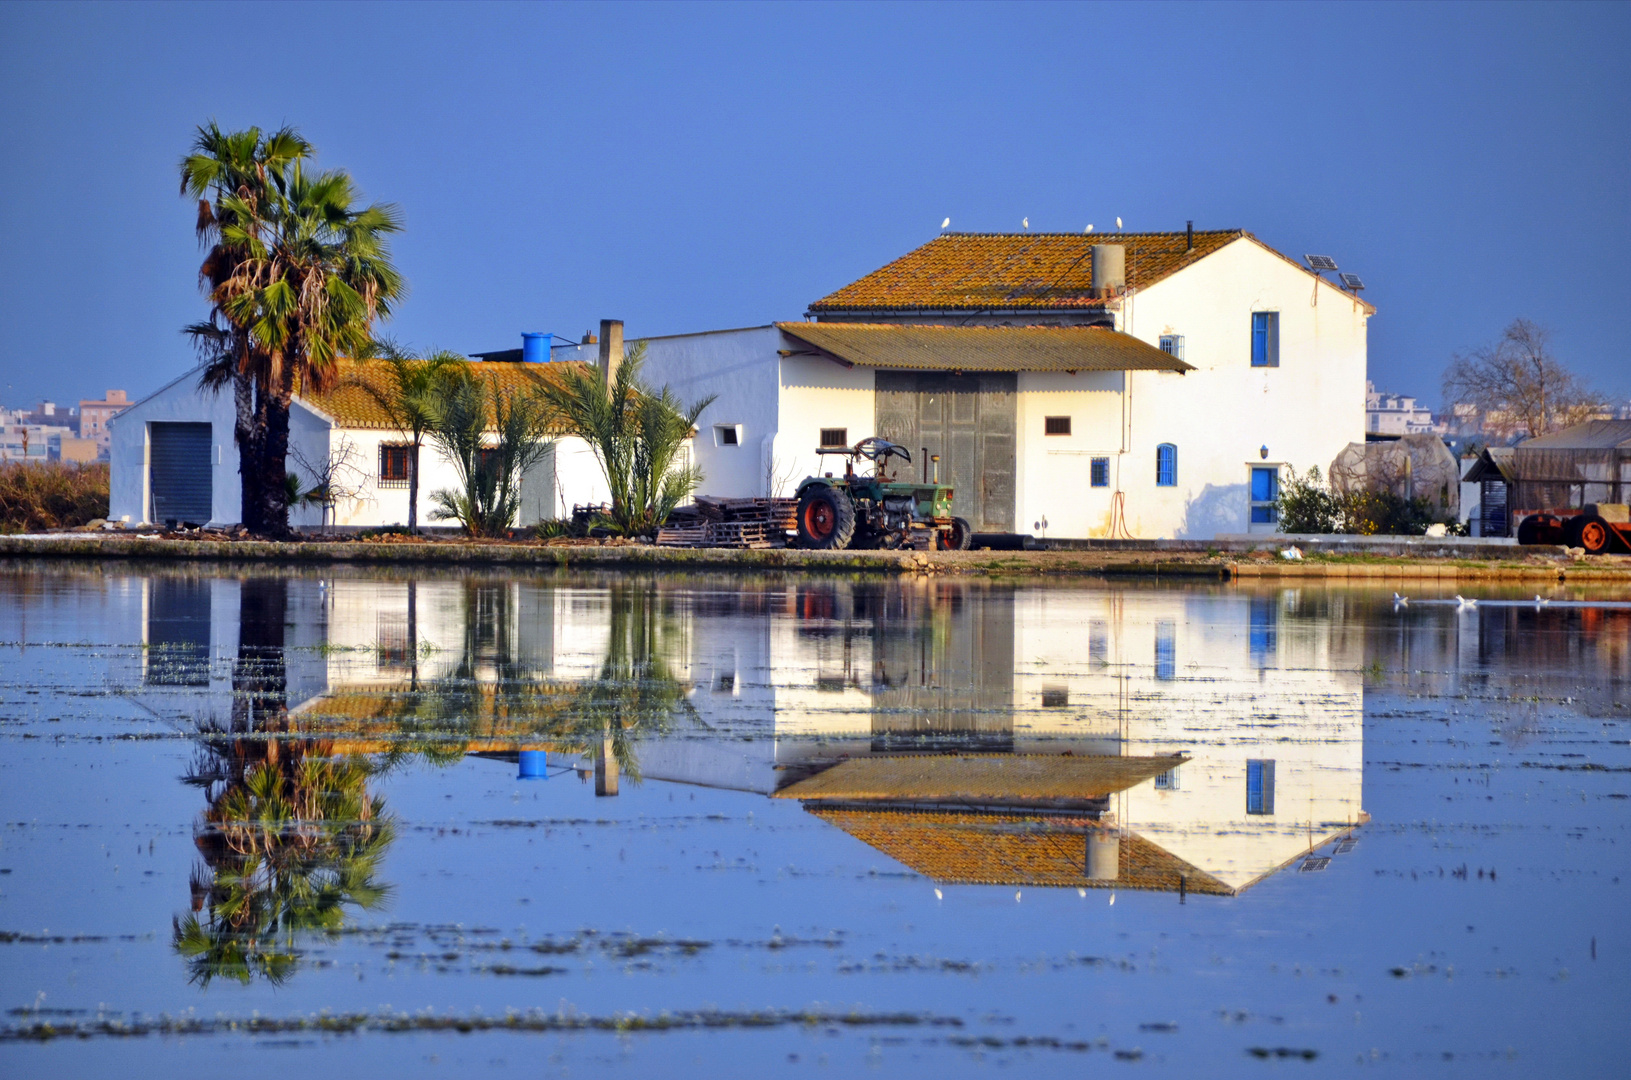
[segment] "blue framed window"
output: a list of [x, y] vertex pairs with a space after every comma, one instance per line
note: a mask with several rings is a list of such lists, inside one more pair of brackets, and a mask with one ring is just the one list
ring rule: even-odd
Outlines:
[[1107, 487], [1109, 483], [1109, 459], [1105, 457], [1095, 457], [1090, 460], [1090, 486], [1095, 487]]
[[1159, 680], [1175, 680], [1175, 624], [1168, 620], [1158, 620], [1155, 625], [1155, 678]]
[[1246, 812], [1250, 815], [1272, 815], [1274, 811], [1274, 760], [1247, 760], [1247, 783]]
[[1159, 336], [1159, 349], [1179, 360], [1184, 360], [1184, 335], [1168, 334]]
[[1166, 487], [1177, 486], [1177, 450], [1174, 444], [1164, 443], [1157, 446], [1156, 451], [1156, 485]]
[[1249, 619], [1249, 648], [1252, 662], [1260, 667], [1265, 666], [1275, 657], [1277, 650], [1277, 636], [1279, 613], [1277, 598], [1270, 596], [1254, 596], [1250, 598]]
[[1278, 312], [1253, 312], [1252, 317], [1252, 343], [1251, 364], [1255, 367], [1279, 367], [1278, 338]]
[[1277, 501], [1279, 497], [1278, 466], [1262, 467], [1253, 466], [1251, 470], [1251, 501], [1250, 520], [1253, 524], [1272, 523], [1278, 521], [1278, 510]]

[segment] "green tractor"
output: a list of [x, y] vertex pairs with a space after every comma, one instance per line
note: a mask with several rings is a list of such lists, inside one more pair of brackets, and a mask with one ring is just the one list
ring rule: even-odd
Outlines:
[[[933, 481], [925, 474], [922, 482], [892, 479], [889, 470], [890, 460], [899, 459], [910, 467], [912, 457], [906, 448], [873, 436], [850, 447], [818, 448], [817, 455], [838, 455], [845, 459], [843, 476], [837, 478], [830, 472], [801, 481], [797, 493], [798, 546], [811, 549], [880, 548], [914, 548], [927, 545], [942, 550], [967, 550], [973, 532], [967, 519], [951, 515], [953, 487], [938, 483], [938, 457]], [[854, 468], [858, 459], [873, 463], [872, 475], [858, 475]]]

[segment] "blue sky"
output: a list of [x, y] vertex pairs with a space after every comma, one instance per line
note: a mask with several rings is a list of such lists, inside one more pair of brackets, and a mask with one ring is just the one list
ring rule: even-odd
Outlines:
[[350, 169], [370, 198], [400, 204], [408, 227], [394, 248], [413, 292], [386, 331], [404, 342], [470, 351], [514, 347], [523, 329], [579, 335], [603, 317], [623, 317], [632, 336], [757, 324], [800, 316], [808, 303], [932, 237], [946, 215], [958, 230], [1078, 230], [1122, 217], [1129, 229], [1245, 228], [1292, 256], [1326, 252], [1369, 284], [1372, 375], [1382, 386], [1437, 401], [1440, 369], [1456, 350], [1491, 340], [1517, 315], [1551, 327], [1557, 353], [1617, 400], [1631, 397], [1631, 355], [1623, 322], [1631, 271], [1631, 5], [977, 5], [286, 5], [12, 4], [0, 10], [0, 402], [70, 401], [114, 385], [145, 394], [192, 364], [178, 328], [202, 315], [191, 210], [177, 194], [176, 166], [197, 124], [297, 126], [319, 147], [321, 165]]

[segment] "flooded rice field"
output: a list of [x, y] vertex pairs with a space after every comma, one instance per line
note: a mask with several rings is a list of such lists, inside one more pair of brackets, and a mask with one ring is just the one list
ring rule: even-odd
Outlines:
[[1561, 602], [1627, 598], [1606, 592], [1486, 593], [1475, 603], [1397, 604], [1390, 588], [1006, 584], [959, 581], [589, 575], [144, 572], [126, 565], [14, 565], [0, 572], [0, 1075], [55, 1076], [350, 1068], [394, 1075], [671, 1076], [1166, 1072], [1194, 1075], [1624, 1075], [1631, 983], [1631, 609]]

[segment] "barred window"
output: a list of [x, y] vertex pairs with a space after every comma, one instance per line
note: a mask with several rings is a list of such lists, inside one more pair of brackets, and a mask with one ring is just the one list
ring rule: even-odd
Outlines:
[[1156, 465], [1156, 486], [1177, 486], [1177, 453], [1175, 444], [1165, 443], [1157, 446]]
[[848, 447], [847, 428], [821, 428], [820, 433], [820, 446], [824, 448], [841, 447]]
[[1109, 457], [1096, 457], [1091, 459], [1090, 466], [1090, 487], [1107, 487], [1109, 483]]
[[409, 482], [413, 448], [407, 445], [395, 444], [382, 444], [379, 449], [379, 470], [378, 474], [380, 487], [407, 487]]
[[1052, 436], [1070, 436], [1072, 429], [1072, 418], [1068, 416], [1050, 416], [1045, 418], [1045, 435]]

